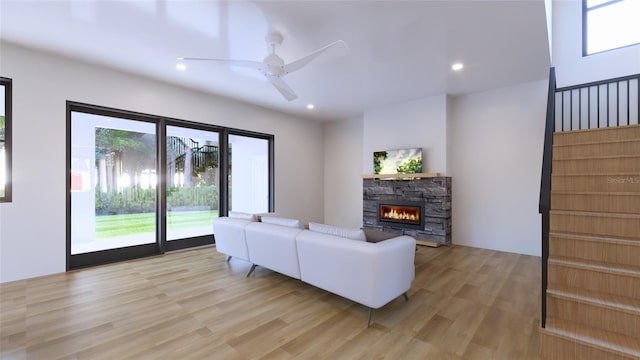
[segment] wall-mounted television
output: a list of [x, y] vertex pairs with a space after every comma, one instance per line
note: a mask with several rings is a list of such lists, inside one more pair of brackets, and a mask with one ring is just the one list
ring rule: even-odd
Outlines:
[[422, 148], [410, 148], [408, 149], [403, 149], [380, 151], [373, 152], [373, 165], [375, 174], [405, 174], [422, 173]]

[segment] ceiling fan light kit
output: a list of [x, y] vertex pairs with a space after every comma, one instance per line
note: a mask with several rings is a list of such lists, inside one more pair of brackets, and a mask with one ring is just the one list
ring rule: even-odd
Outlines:
[[182, 57], [176, 59], [183, 61], [210, 61], [224, 63], [231, 66], [239, 66], [259, 70], [284, 98], [290, 101], [297, 99], [297, 95], [282, 78], [287, 74], [300, 70], [328, 50], [335, 47], [343, 47], [348, 54], [347, 44], [341, 40], [336, 41], [317, 50], [304, 57], [290, 63], [286, 64], [282, 58], [276, 54], [276, 47], [282, 44], [283, 36], [278, 32], [270, 32], [265, 38], [267, 43], [271, 48], [271, 53], [264, 58], [262, 62], [246, 60]]

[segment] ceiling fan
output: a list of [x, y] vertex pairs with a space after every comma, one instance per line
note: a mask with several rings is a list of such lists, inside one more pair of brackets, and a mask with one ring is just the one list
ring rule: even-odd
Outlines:
[[266, 37], [266, 41], [271, 48], [271, 53], [264, 58], [262, 62], [246, 60], [220, 59], [210, 58], [178, 57], [178, 60], [212, 61], [224, 63], [233, 66], [237, 66], [255, 69], [261, 72], [274, 87], [289, 101], [295, 100], [298, 96], [295, 93], [282, 78], [287, 74], [297, 71], [304, 67], [322, 54], [331, 49], [341, 50], [340, 56], [345, 55], [349, 52], [347, 44], [341, 40], [336, 41], [321, 48], [313, 52], [308, 55], [286, 65], [282, 58], [276, 54], [276, 46], [281, 45], [284, 37], [278, 32], [271, 32]]

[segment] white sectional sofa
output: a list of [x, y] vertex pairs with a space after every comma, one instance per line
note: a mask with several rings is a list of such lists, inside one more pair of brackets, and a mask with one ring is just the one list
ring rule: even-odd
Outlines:
[[414, 238], [407, 236], [401, 236], [375, 243], [367, 242], [362, 231], [358, 229], [348, 229], [310, 223], [310, 230], [303, 230], [299, 221], [291, 219], [273, 218], [262, 217], [262, 223], [251, 219], [241, 219], [224, 217], [214, 220], [214, 231], [217, 251], [232, 257], [251, 262], [253, 264], [246, 277], [251, 275], [256, 266], [261, 266], [300, 280], [317, 287], [352, 300], [369, 308], [368, 326], [370, 325], [372, 310], [380, 308], [402, 294], [408, 300], [407, 293], [414, 278], [414, 261], [416, 242]]

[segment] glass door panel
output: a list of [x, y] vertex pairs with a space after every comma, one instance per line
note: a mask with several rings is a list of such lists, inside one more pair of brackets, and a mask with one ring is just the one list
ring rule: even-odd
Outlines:
[[6, 135], [6, 131], [5, 102], [6, 104], [5, 97], [6, 96], [4, 83], [0, 87], [0, 198], [3, 198], [5, 195], [5, 185], [7, 181], [5, 173], [6, 169], [6, 162], [5, 160], [8, 154], [7, 155], [5, 151]]
[[71, 125], [71, 255], [157, 243], [156, 229], [157, 183], [156, 165], [157, 161], [156, 124], [146, 122], [72, 111]]
[[167, 181], [166, 200], [167, 207], [166, 222], [166, 240], [170, 241], [212, 235], [212, 221], [219, 214], [219, 136], [217, 132], [174, 126], [166, 126], [166, 177]]
[[269, 211], [269, 140], [260, 138], [236, 135], [229, 135], [229, 211], [236, 211], [250, 213], [263, 213]]

